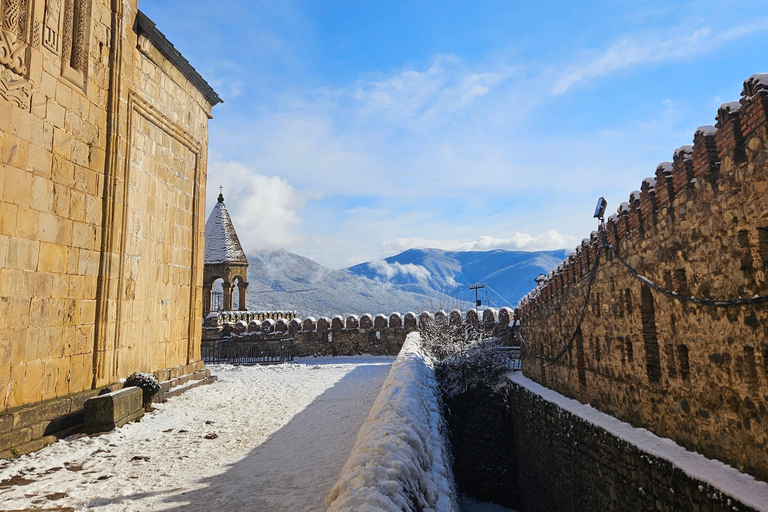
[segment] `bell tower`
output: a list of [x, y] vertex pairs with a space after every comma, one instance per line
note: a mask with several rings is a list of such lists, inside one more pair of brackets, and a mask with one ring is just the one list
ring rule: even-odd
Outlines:
[[246, 310], [247, 271], [248, 262], [238, 238], [224, 202], [223, 193], [220, 186], [220, 193], [217, 201], [206, 223], [205, 230], [205, 249], [203, 287], [203, 317], [207, 316], [211, 312], [213, 305], [213, 283], [218, 279], [223, 279], [223, 310], [228, 311], [234, 310], [233, 303], [233, 293], [235, 286], [238, 288], [239, 302], [237, 309]]

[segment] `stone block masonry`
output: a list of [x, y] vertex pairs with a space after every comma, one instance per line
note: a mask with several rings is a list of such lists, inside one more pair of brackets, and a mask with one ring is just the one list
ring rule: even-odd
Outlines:
[[[691, 450], [722, 461], [768, 482], [768, 302], [761, 302], [768, 291], [768, 75], [756, 75], [745, 81], [741, 101], [723, 104], [717, 113], [717, 126], [702, 126], [696, 131], [692, 145], [675, 150], [672, 162], [663, 163], [598, 231], [592, 233], [563, 264], [522, 301], [517, 312], [521, 318], [521, 333], [530, 350], [524, 353], [524, 372], [529, 378], [627, 422], [673, 440]], [[712, 303], [736, 299], [747, 304]], [[622, 260], [639, 275], [633, 276]]]
[[84, 405], [84, 411], [85, 419], [84, 432], [89, 434], [107, 431], [117, 428], [131, 421], [141, 418], [144, 412], [143, 402], [143, 391], [137, 387], [129, 387], [87, 399]]
[[688, 451], [643, 429], [638, 429], [540, 386], [519, 375], [494, 388], [477, 388], [446, 403], [454, 458], [454, 474], [460, 491], [481, 500], [487, 500], [524, 512], [635, 511], [768, 511], [768, 485], [721, 463]]
[[219, 97], [139, 10], [137, 0], [4, 0], [0, 20], [1, 40], [11, 43], [11, 54], [0, 59], [0, 415], [22, 418], [42, 410], [39, 419], [3, 430], [2, 454], [27, 450], [34, 443], [81, 423], [83, 399], [135, 371], [154, 372], [189, 367], [184, 376], [200, 370], [202, 255], [208, 119]]
[[294, 353], [295, 357], [318, 356], [334, 356], [368, 354], [375, 355], [396, 355], [400, 352], [407, 335], [430, 321], [462, 323], [485, 329], [489, 334], [500, 335], [505, 332], [511, 336], [512, 309], [504, 307], [498, 310], [489, 309], [483, 310], [482, 319], [476, 310], [471, 309], [464, 314], [457, 309], [448, 313], [444, 311], [400, 314], [396, 312], [389, 315], [350, 315], [345, 318], [341, 316], [299, 319], [294, 312], [222, 312], [209, 314], [205, 321], [203, 343], [226, 338], [261, 339], [288, 336], [294, 338]]

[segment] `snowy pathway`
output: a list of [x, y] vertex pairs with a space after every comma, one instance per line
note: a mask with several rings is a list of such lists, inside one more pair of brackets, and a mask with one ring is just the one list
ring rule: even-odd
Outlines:
[[160, 405], [140, 421], [104, 435], [65, 440], [36, 453], [11, 461], [0, 461], [0, 509], [72, 507], [76, 510], [123, 511], [180, 510], [324, 511], [324, 502], [351, 450], [358, 431], [378, 393], [394, 357], [360, 357], [300, 359], [297, 364], [266, 367], [212, 367], [220, 382], [197, 388]]

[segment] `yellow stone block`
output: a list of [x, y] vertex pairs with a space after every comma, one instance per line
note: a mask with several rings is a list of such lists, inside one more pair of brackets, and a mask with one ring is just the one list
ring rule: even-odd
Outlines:
[[8, 390], [10, 390], [10, 375], [11, 369], [10, 365], [4, 365], [0, 367], [0, 388], [7, 391], [2, 395], [0, 395], [0, 408], [4, 409], [9, 406], [8, 403]]
[[38, 360], [25, 363], [26, 369], [23, 385], [24, 387], [22, 396], [24, 403], [33, 403], [41, 400], [42, 394], [42, 388], [45, 365], [43, 361]]
[[56, 93], [55, 98], [57, 102], [66, 108], [69, 108], [71, 104], [72, 89], [68, 82], [63, 80], [59, 80], [56, 85]]
[[72, 244], [72, 236], [73, 222], [68, 219], [59, 219], [58, 224], [58, 229], [56, 239], [56, 243], [64, 245], [71, 246]]
[[39, 212], [35, 210], [24, 208], [19, 208], [17, 219], [16, 236], [28, 239], [37, 239], [38, 235], [38, 222]]
[[53, 243], [44, 242], [40, 242], [38, 265], [37, 270], [41, 272], [65, 273], [67, 269], [68, 255], [67, 247]]
[[12, 236], [16, 235], [16, 227], [18, 206], [14, 204], [4, 202], [0, 202], [0, 234]]
[[54, 184], [49, 180], [45, 178], [37, 176], [33, 176], [32, 187], [32, 198], [31, 205], [34, 209], [48, 212], [53, 210], [53, 202], [54, 196], [53, 192]]
[[54, 182], [71, 188], [74, 184], [74, 171], [75, 167], [73, 163], [67, 159], [57, 155], [52, 156], [52, 162], [51, 177]]
[[40, 212], [38, 220], [38, 239], [42, 241], [54, 243], [57, 241], [58, 231], [58, 219], [56, 216], [46, 212]]
[[33, 271], [37, 269], [39, 250], [39, 242], [34, 240], [29, 240], [11, 237], [9, 240], [8, 261], [8, 267], [24, 270]]
[[90, 224], [95, 225], [100, 225], [102, 220], [102, 199], [93, 195], [87, 195], [85, 203], [85, 221]]
[[35, 298], [32, 300], [42, 300], [42, 297], [50, 297], [52, 293], [53, 283], [53, 277], [51, 274], [42, 272], [36, 272], [34, 275], [34, 292]]
[[6, 311], [0, 311], [4, 313], [0, 319], [0, 325], [8, 325], [10, 311], [8, 309], [10, 305], [7, 299], [8, 297], [18, 297], [21, 288], [20, 284], [22, 280], [22, 271], [14, 268], [0, 268], [0, 300], [6, 299], [4, 302], [0, 303], [0, 307], [5, 307]]
[[72, 147], [73, 139], [69, 134], [57, 128], [54, 128], [53, 141], [53, 150], [54, 154], [58, 155], [70, 161], [70, 159], [72, 152]]
[[56, 396], [63, 396], [69, 394], [70, 357], [63, 357], [57, 360], [57, 366], [58, 370], [55, 390]]
[[58, 371], [58, 360], [47, 360], [45, 363], [42, 386], [41, 399], [45, 400], [53, 398], [56, 396], [56, 390]]
[[9, 237], [4, 235], [0, 235], [0, 267], [4, 267], [6, 266], [8, 250], [9, 242]]
[[28, 159], [29, 143], [19, 138], [12, 135], [6, 134], [4, 138], [4, 144], [2, 148], [0, 148], [0, 160], [8, 166], [23, 170], [26, 170], [28, 163]]
[[34, 173], [47, 179], [51, 177], [52, 157], [50, 152], [42, 147], [37, 145], [31, 145], [29, 148], [29, 169]]
[[66, 274], [55, 273], [51, 274], [52, 278], [52, 288], [51, 297], [59, 299], [69, 298], [69, 280], [70, 276]]
[[80, 317], [80, 321], [85, 324], [95, 324], [96, 312], [96, 300], [82, 300], [80, 303], [81, 310]]
[[8, 407], [15, 407], [24, 404], [24, 384], [26, 373], [26, 365], [22, 363], [14, 365], [11, 365], [10, 391], [9, 395]]
[[83, 192], [76, 190], [70, 190], [69, 209], [69, 218], [75, 221], [85, 222], [86, 218], [86, 202], [85, 195]]
[[42, 94], [49, 98], [55, 97], [56, 88], [57, 80], [52, 74], [46, 72], [42, 72], [42, 80], [40, 85], [40, 89]]
[[92, 249], [96, 246], [95, 234], [95, 230], [89, 226], [80, 222], [73, 222], [72, 241], [72, 245], [79, 248]]
[[11, 360], [13, 337], [13, 331], [10, 329], [0, 328], [0, 366], [8, 365], [11, 364]]
[[24, 207], [29, 207], [31, 199], [32, 183], [31, 174], [18, 168], [9, 165], [6, 169], [6, 174], [3, 192], [3, 200]]

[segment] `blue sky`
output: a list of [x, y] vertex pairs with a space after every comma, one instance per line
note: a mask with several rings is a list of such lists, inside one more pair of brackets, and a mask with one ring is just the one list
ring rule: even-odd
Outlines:
[[612, 2], [368, 2], [221, 0], [214, 5], [199, 0], [140, 2], [140, 7], [218, 92], [225, 102], [215, 107], [210, 125], [207, 205], [210, 212], [220, 185], [225, 187], [226, 203], [246, 251], [278, 246], [336, 268], [388, 256], [412, 247], [533, 250], [575, 247], [596, 226], [591, 216], [598, 196], [606, 196], [611, 213], [681, 145], [691, 144], [696, 127], [713, 123], [718, 105], [740, 97], [743, 81], [754, 73], [768, 71], [768, 1]]

